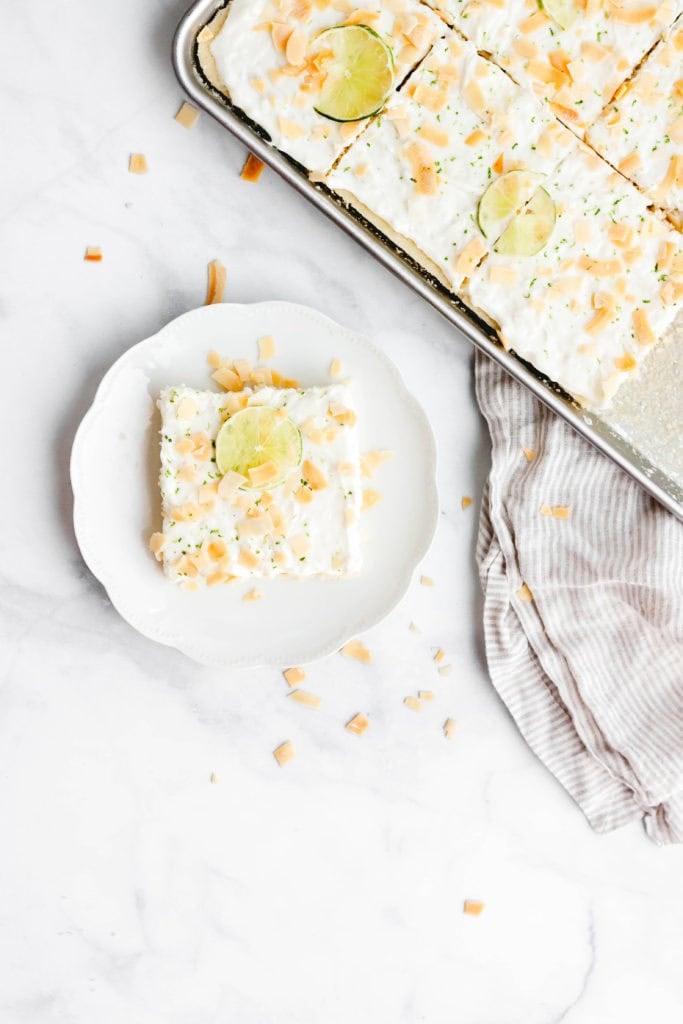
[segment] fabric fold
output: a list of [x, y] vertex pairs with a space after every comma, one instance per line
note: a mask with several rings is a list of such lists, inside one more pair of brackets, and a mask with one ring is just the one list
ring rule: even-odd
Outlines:
[[482, 501], [477, 556], [484, 595], [484, 626], [487, 658], [492, 682], [509, 709], [526, 741], [572, 796], [596, 831], [608, 831], [640, 816], [655, 842], [683, 842], [683, 526], [486, 356], [475, 353], [476, 397], [488, 424], [492, 443], [492, 465]]

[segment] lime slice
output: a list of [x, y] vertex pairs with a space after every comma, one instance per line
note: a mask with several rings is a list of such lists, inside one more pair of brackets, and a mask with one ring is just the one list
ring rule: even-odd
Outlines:
[[524, 209], [514, 217], [494, 247], [496, 253], [516, 256], [532, 256], [539, 252], [549, 240], [555, 224], [556, 216], [555, 204], [545, 189], [539, 188]]
[[477, 214], [479, 227], [486, 238], [498, 238], [510, 216], [520, 209], [528, 198], [544, 178], [541, 173], [518, 169], [503, 174], [494, 181], [487, 189], [480, 200]]
[[[300, 465], [302, 457], [302, 437], [299, 429], [290, 418], [283, 416], [281, 411], [266, 406], [253, 406], [237, 412], [222, 425], [216, 440], [216, 462], [221, 475], [234, 471], [249, 479], [249, 470], [254, 470], [258, 467], [273, 464], [277, 467], [277, 473], [269, 477], [267, 487], [271, 488], [281, 483], [289, 473]], [[245, 489], [259, 489], [255, 485], [245, 484]]]
[[539, 0], [539, 5], [560, 28], [566, 29], [570, 27], [576, 19], [577, 15], [577, 10], [573, 0]]
[[390, 48], [374, 30], [364, 24], [333, 27], [321, 32], [312, 51], [313, 56], [317, 55], [324, 78], [321, 92], [315, 110], [325, 117], [342, 122], [355, 121], [367, 118], [380, 110], [392, 89], [395, 75], [393, 54]]

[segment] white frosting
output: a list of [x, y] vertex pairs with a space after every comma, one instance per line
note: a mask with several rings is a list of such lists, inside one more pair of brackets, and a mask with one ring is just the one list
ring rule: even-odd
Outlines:
[[[197, 522], [175, 522], [172, 510], [188, 503], [198, 503], [200, 486], [221, 479], [214, 459], [198, 462], [193, 453], [179, 454], [174, 445], [183, 438], [204, 431], [213, 442], [224, 420], [225, 394], [182, 387], [164, 389], [158, 403], [162, 416], [160, 489], [162, 494], [165, 572], [174, 580], [182, 580], [175, 566], [184, 553], [195, 554], [216, 537], [227, 545], [226, 571], [233, 576], [271, 577], [284, 573], [301, 577], [321, 574], [343, 576], [360, 570], [361, 556], [358, 524], [361, 501], [358, 437], [358, 426], [340, 426], [328, 415], [331, 402], [353, 410], [353, 398], [348, 385], [337, 384], [303, 390], [264, 388], [252, 393], [248, 404], [287, 409], [287, 414], [299, 428], [308, 421], [313, 428], [338, 428], [329, 444], [316, 443], [303, 431], [303, 460], [310, 460], [327, 478], [326, 488], [315, 491], [312, 502], [303, 505], [293, 497], [300, 484], [300, 466], [285, 483], [269, 489], [286, 525], [285, 536], [240, 537], [240, 526], [248, 513], [231, 502], [218, 498], [213, 507]], [[190, 420], [178, 419], [177, 410], [182, 399], [190, 399], [198, 410]], [[303, 557], [294, 553], [289, 544], [293, 537], [305, 536], [311, 546]], [[258, 561], [254, 568], [247, 568], [237, 560], [242, 549], [252, 552]], [[194, 482], [180, 480], [177, 473], [186, 465], [196, 470]], [[261, 496], [259, 491], [239, 491], [239, 496], [250, 494], [255, 504]], [[288, 559], [283, 566], [274, 561], [276, 552], [284, 552]], [[338, 464], [349, 463], [353, 471], [341, 475]], [[216, 565], [205, 565], [202, 575], [215, 571]], [[347, 523], [346, 510], [355, 514], [355, 522]]]
[[[341, 125], [315, 112], [316, 92], [303, 89], [304, 75], [277, 74], [279, 69], [292, 70], [285, 57], [275, 46], [268, 25], [275, 21], [302, 31], [311, 40], [323, 29], [342, 24], [354, 10], [377, 12], [378, 16], [370, 25], [390, 44], [396, 60], [396, 86], [427, 51], [431, 42], [444, 28], [443, 22], [428, 8], [415, 0], [396, 0], [385, 6], [377, 0], [351, 0], [347, 3], [319, 5], [314, 3], [305, 17], [296, 17], [297, 4], [285, 2], [278, 4], [269, 0], [231, 0], [228, 16], [221, 30], [210, 45], [220, 78], [227, 88], [233, 102], [269, 133], [275, 146], [292, 156], [311, 171], [326, 172], [349, 143], [367, 126], [367, 120]], [[403, 33], [424, 25], [419, 47], [412, 46]], [[282, 119], [292, 124], [302, 134], [295, 138], [289, 136]]]
[[[580, 130], [594, 121], [605, 104], [683, 8], [680, 0], [655, 5], [655, 18], [639, 24], [630, 24], [616, 17], [616, 6], [608, 3], [591, 5], [595, 10], [583, 10], [576, 4], [576, 16], [571, 26], [563, 29], [550, 17], [544, 18], [537, 5], [523, 0], [508, 0], [501, 6], [480, 0], [437, 0], [432, 4], [446, 13], [466, 36], [521, 82], [527, 82], [545, 98], [552, 99], [574, 112], [574, 119], [565, 118], [567, 124]], [[549, 55], [562, 51], [572, 63], [572, 74], [565, 80], [543, 81], [538, 69], [550, 72]], [[599, 44], [607, 50], [599, 61], [583, 46], [587, 44]], [[644, 0], [628, 1], [619, 8], [639, 10], [646, 6]], [[536, 14], [537, 28], [525, 31], [529, 17]], [[532, 43], [538, 52], [530, 57], [523, 48]]]
[[616, 166], [636, 153], [638, 160], [625, 168], [624, 173], [649, 193], [651, 199], [679, 217], [683, 206], [683, 182], [674, 180], [668, 189], [659, 189], [668, 173], [672, 157], [683, 158], [683, 97], [676, 89], [676, 83], [683, 78], [683, 25], [679, 24], [668, 40], [659, 43], [645, 61], [622, 96], [610, 103], [588, 134], [588, 142]]
[[[547, 246], [535, 257], [490, 255], [469, 281], [469, 301], [499, 325], [506, 345], [586, 404], [597, 408], [607, 403], [626, 375], [614, 361], [630, 355], [640, 364], [651, 348], [638, 343], [634, 330], [633, 311], [644, 310], [655, 337], [659, 337], [674, 318], [678, 304], [665, 305], [660, 294], [668, 276], [657, 264], [665, 241], [679, 245], [680, 237], [665, 220], [650, 212], [644, 195], [581, 144], [563, 163], [544, 186], [557, 205], [557, 221]], [[597, 313], [594, 297], [602, 293], [616, 297], [617, 305], [613, 321], [593, 337], [586, 329]], [[638, 254], [631, 263], [624, 259], [625, 249], [611, 240], [607, 231], [616, 223], [634, 229], [629, 248]], [[581, 257], [602, 261], [617, 261], [618, 272], [602, 277], [599, 269], [581, 269]], [[495, 281], [496, 268], [508, 268], [516, 274], [516, 281]]]
[[[327, 180], [330, 187], [352, 193], [370, 211], [426, 254], [455, 288], [460, 288], [464, 274], [456, 265], [461, 250], [473, 237], [492, 244], [496, 239], [485, 240], [476, 222], [479, 199], [497, 175], [491, 167], [503, 152], [503, 171], [518, 165], [548, 176], [576, 142], [575, 136], [564, 128], [529, 91], [516, 85], [501, 69], [479, 56], [472, 45], [454, 36], [437, 42], [429, 56], [411, 78], [407, 89], [400, 90], [383, 114], [354, 145]], [[409, 146], [417, 141], [424, 146], [436, 169], [438, 188], [434, 194], [419, 194], [413, 175]], [[441, 82], [448, 83], [443, 106], [435, 111], [420, 101], [420, 87], [438, 91]], [[468, 87], [473, 86], [483, 95], [485, 107], [475, 110], [468, 100]], [[447, 133], [447, 145], [435, 144], [423, 130]], [[521, 206], [530, 198], [536, 186], [532, 184], [520, 196]], [[484, 137], [474, 145], [465, 141], [479, 130]], [[417, 85], [419, 90], [412, 96], [411, 87]], [[542, 135], [546, 144], [538, 147]]]

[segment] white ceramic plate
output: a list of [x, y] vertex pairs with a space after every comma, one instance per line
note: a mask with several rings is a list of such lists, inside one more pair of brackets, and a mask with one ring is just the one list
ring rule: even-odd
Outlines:
[[[118, 612], [139, 632], [212, 667], [269, 665], [283, 667], [313, 660], [337, 650], [345, 641], [381, 621], [403, 596], [416, 566], [429, 548], [438, 517], [435, 443], [427, 418], [390, 361], [366, 340], [307, 307], [281, 302], [249, 305], [221, 304], [190, 311], [124, 354], [106, 374], [76, 435], [71, 459], [75, 530], [85, 561], [105, 587]], [[380, 467], [372, 483], [384, 499], [362, 517], [364, 568], [359, 576], [346, 580], [258, 580], [264, 599], [249, 604], [241, 600], [253, 581], [188, 593], [168, 582], [147, 547], [148, 537], [160, 524], [158, 431], [160, 423], [155, 401], [162, 386], [173, 384], [213, 388], [206, 355], [211, 348], [230, 358], [246, 357], [256, 362], [256, 339], [273, 334], [278, 345], [273, 367], [309, 386], [328, 382], [331, 359], [342, 359], [345, 374], [351, 377], [358, 410], [362, 450], [393, 449], [394, 459]]]

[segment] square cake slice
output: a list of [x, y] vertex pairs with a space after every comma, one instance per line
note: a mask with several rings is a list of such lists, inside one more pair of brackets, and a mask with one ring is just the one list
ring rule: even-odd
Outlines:
[[[160, 482], [163, 518], [162, 540], [157, 547], [167, 576], [175, 582], [191, 581], [213, 585], [241, 577], [306, 576], [348, 576], [361, 568], [359, 521], [361, 502], [360, 463], [356, 415], [349, 386], [341, 383], [324, 387], [278, 389], [270, 387], [227, 394], [182, 387], [164, 389], [158, 402], [162, 417]], [[216, 460], [216, 439], [226, 419], [235, 425], [242, 416], [240, 431], [244, 433], [246, 416], [264, 409], [276, 412], [275, 422], [287, 421], [296, 446], [296, 454], [283, 478], [265, 454], [264, 463], [245, 475], [231, 469], [222, 476]], [[247, 424], [245, 438], [253, 444], [254, 436]]]
[[631, 80], [622, 87], [587, 134], [587, 141], [600, 153], [646, 192], [651, 201], [665, 209], [677, 226], [683, 226], [683, 22], [678, 21], [668, 37], [653, 49]]
[[231, 0], [201, 32], [198, 39], [198, 56], [204, 72], [215, 87], [227, 94], [235, 105], [268, 132], [274, 145], [314, 172], [325, 173], [353, 139], [367, 126], [367, 118], [341, 123], [317, 112], [322, 88], [321, 67], [317, 60], [325, 29], [344, 25], [361, 24], [386, 42], [394, 68], [393, 83], [396, 88], [413, 66], [426, 54], [433, 40], [446, 28], [441, 18], [417, 0]]
[[488, 53], [520, 83], [526, 82], [543, 98], [552, 102], [555, 113], [579, 134], [598, 117], [601, 110], [683, 8], [680, 0], [651, 4], [638, 0], [553, 0], [542, 4], [534, 0], [507, 0], [503, 3], [486, 0], [436, 0], [435, 6], [444, 11], [479, 49]]
[[453, 33], [439, 42], [380, 116], [344, 156], [326, 182], [450, 288], [458, 288], [505, 228], [515, 209], [504, 211], [494, 224], [483, 225], [478, 215], [480, 199], [494, 180], [510, 170], [530, 171], [515, 178], [518, 209], [530, 198], [540, 181], [554, 170], [564, 154], [577, 144], [575, 136], [560, 124], [529, 90], [519, 87], [498, 67], [478, 54], [472, 44]]
[[672, 322], [683, 297], [683, 261], [678, 252], [680, 236], [664, 217], [651, 211], [643, 194], [582, 143], [542, 186], [554, 206], [555, 224], [546, 245], [534, 255], [491, 254], [469, 281], [469, 303], [498, 327], [503, 345], [525, 359], [587, 407], [599, 408], [607, 404], [617, 389], [638, 367]]

